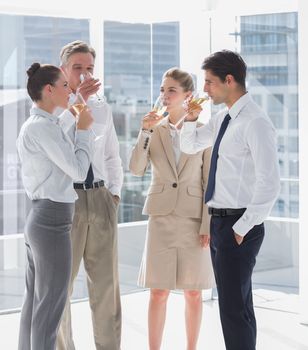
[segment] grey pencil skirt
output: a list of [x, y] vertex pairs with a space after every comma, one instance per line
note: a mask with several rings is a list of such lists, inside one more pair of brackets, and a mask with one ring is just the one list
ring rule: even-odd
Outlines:
[[19, 338], [19, 350], [55, 350], [56, 336], [60, 321], [66, 302], [71, 271], [71, 247], [70, 234], [74, 209], [74, 203], [64, 203], [56, 202], [46, 199], [42, 199], [32, 201], [32, 208], [27, 218], [25, 229], [26, 261], [26, 287], [21, 316]]

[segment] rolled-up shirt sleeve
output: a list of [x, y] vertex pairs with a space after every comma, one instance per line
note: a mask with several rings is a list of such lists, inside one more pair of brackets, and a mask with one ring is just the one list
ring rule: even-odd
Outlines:
[[247, 140], [254, 166], [256, 179], [253, 194], [245, 212], [239, 220], [234, 224], [233, 229], [239, 235], [244, 236], [256, 225], [261, 224], [267, 217], [269, 215], [274, 203], [278, 196], [280, 189], [280, 184], [279, 167], [275, 131], [272, 125], [265, 119], [258, 118], [251, 122], [247, 131]]
[[213, 140], [213, 123], [210, 121], [209, 123], [201, 127], [197, 127], [197, 122], [185, 122], [181, 130], [180, 137], [180, 147], [182, 152], [189, 154], [194, 154], [208, 147], [212, 146]]

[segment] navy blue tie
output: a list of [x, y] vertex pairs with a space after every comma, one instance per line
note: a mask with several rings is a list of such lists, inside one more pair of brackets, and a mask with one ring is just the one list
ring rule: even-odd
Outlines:
[[93, 182], [94, 178], [93, 170], [92, 165], [91, 163], [87, 174], [87, 176], [85, 181], [85, 185], [89, 187], [92, 187]]
[[222, 123], [217, 137], [212, 151], [211, 161], [209, 174], [208, 183], [205, 195], [205, 203], [207, 203], [212, 197], [214, 192], [215, 186], [216, 171], [217, 167], [218, 155], [219, 146], [223, 136], [226, 130], [228, 125], [231, 118], [229, 114], [227, 114], [224, 119]]

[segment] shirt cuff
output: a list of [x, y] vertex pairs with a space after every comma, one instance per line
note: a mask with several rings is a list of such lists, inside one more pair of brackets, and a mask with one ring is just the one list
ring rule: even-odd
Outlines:
[[63, 128], [64, 132], [66, 132], [76, 123], [76, 119], [72, 113], [68, 110], [68, 109], [64, 111], [58, 118], [60, 126]]
[[252, 226], [246, 222], [245, 222], [243, 218], [241, 217], [232, 227], [234, 232], [239, 235], [243, 237], [251, 230], [253, 226]]
[[116, 195], [121, 198], [121, 189], [116, 186], [112, 186], [109, 188], [109, 192], [110, 191], [112, 195]]
[[153, 130], [151, 129], [141, 129], [141, 132], [144, 137], [151, 137], [153, 132]]
[[197, 125], [197, 121], [188, 121], [184, 122], [183, 126], [183, 130], [192, 131], [196, 129]]
[[77, 129], [76, 131], [76, 135], [79, 139], [87, 141], [92, 141], [94, 140], [94, 136], [91, 130], [85, 130]]

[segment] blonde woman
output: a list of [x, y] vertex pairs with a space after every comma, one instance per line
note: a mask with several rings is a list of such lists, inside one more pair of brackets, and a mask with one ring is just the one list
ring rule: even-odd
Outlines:
[[206, 149], [192, 156], [180, 152], [179, 131], [174, 126], [185, 113], [183, 106], [184, 101], [191, 96], [194, 89], [193, 80], [189, 74], [177, 68], [171, 68], [163, 74], [160, 93], [163, 104], [167, 107], [168, 117], [159, 117], [154, 111], [147, 114], [142, 121], [142, 128], [140, 132], [130, 160], [130, 171], [137, 176], [143, 176], [150, 163], [152, 171], [152, 179], [143, 212], [149, 216], [146, 244], [138, 282], [140, 286], [150, 288], [150, 296], [148, 322], [150, 350], [159, 350], [161, 346], [168, 297], [171, 290], [179, 289], [184, 291], [185, 303], [185, 315], [188, 350], [196, 350], [202, 315], [202, 290], [213, 287], [213, 275], [209, 249], [209, 217], [203, 199], [204, 190], [207, 185], [210, 151]]

